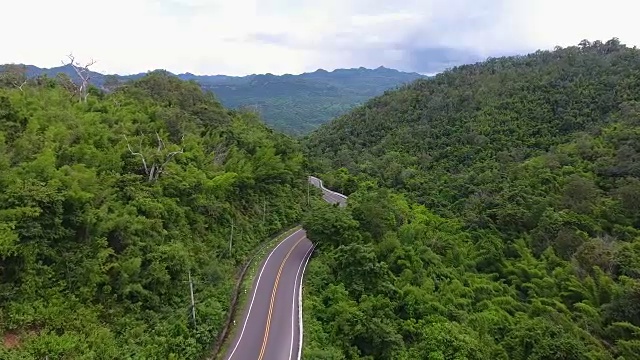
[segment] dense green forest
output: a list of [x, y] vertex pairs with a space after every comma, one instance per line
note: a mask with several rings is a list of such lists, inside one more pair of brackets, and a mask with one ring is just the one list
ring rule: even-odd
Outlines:
[[[306, 190], [301, 148], [294, 140], [266, 128], [254, 114], [226, 109], [196, 83], [182, 81], [163, 72], [154, 72], [106, 94], [95, 88], [81, 89], [66, 76], [37, 77], [27, 81], [23, 68], [13, 66], [0, 74], [0, 338], [0, 359], [196, 359], [205, 353], [219, 332], [227, 313], [236, 271], [262, 239], [299, 220]], [[194, 281], [196, 323], [191, 318], [189, 273]]]
[[240, 83], [235, 78], [233, 83], [203, 84], [204, 88], [213, 92], [227, 106], [235, 108], [248, 107], [258, 112], [271, 127], [287, 133], [298, 135], [307, 133], [336, 117], [344, 114], [373, 97], [380, 95], [385, 91], [424, 77], [416, 73], [407, 73], [382, 67], [375, 69], [337, 69], [331, 72], [320, 69], [314, 72], [297, 75], [289, 74], [278, 76], [270, 74], [245, 77], [246, 82]]
[[[173, 75], [183, 80], [196, 81], [204, 90], [213, 92], [222, 104], [230, 108], [254, 111], [271, 127], [277, 130], [296, 135], [305, 134], [332, 119], [345, 113], [375, 96], [380, 95], [385, 91], [425, 76], [415, 73], [409, 73], [383, 67], [374, 69], [358, 68], [327, 71], [322, 69], [312, 72], [293, 75], [255, 74], [244, 76], [177, 74]], [[143, 77], [146, 74], [120, 75], [106, 75], [95, 72], [89, 72], [91, 85], [108, 90], [121, 84]], [[44, 75], [54, 77], [60, 73], [67, 75], [77, 83], [80, 79], [73, 67], [69, 65], [48, 69], [29, 65], [25, 67], [28, 78]]]
[[483, 63], [458, 67], [430, 79], [420, 80], [374, 99], [312, 133], [306, 142], [311, 168], [330, 187], [350, 195], [348, 208], [342, 210], [317, 202], [303, 223], [311, 239], [319, 243], [317, 255], [309, 264], [305, 297], [305, 359], [640, 359], [640, 51], [610, 39], [521, 56], [490, 59]]
[[[304, 359], [640, 359], [640, 52], [613, 39], [521, 56], [500, 58], [452, 69], [431, 79], [420, 80], [377, 97], [312, 133], [304, 142], [307, 160], [299, 143], [267, 128], [253, 111], [227, 110], [195, 81], [186, 82], [159, 70], [105, 92], [93, 87], [80, 88], [66, 75], [28, 77], [23, 67], [7, 67], [0, 74], [0, 359], [195, 359], [206, 353], [227, 315], [235, 271], [262, 239], [299, 219], [318, 248], [305, 276], [304, 321]], [[314, 200], [312, 211], [303, 215], [308, 170], [322, 177], [328, 186], [351, 196], [345, 210]], [[191, 318], [189, 275], [194, 279], [196, 323]]]

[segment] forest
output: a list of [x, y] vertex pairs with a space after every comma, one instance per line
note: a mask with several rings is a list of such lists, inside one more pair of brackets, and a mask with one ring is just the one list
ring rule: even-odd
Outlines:
[[322, 69], [297, 75], [286, 74], [281, 76], [271, 74], [255, 75], [227, 80], [209, 84], [206, 79], [202, 81], [203, 88], [212, 91], [227, 106], [234, 108], [249, 108], [259, 113], [270, 126], [277, 130], [294, 135], [306, 134], [336, 117], [342, 115], [371, 98], [381, 94], [385, 91], [424, 77], [420, 74], [403, 72], [381, 66], [375, 69], [358, 68], [327, 71]]
[[[298, 141], [267, 128], [255, 111], [229, 110], [195, 81], [184, 81], [158, 70], [105, 91], [65, 75], [28, 77], [24, 66], [4, 66], [0, 76], [0, 359], [198, 359], [207, 353], [227, 317], [237, 270], [265, 239], [300, 221], [317, 247], [304, 278], [304, 359], [531, 359], [640, 360], [640, 51], [614, 40], [582, 41], [578, 45], [460, 66], [428, 79], [421, 79], [371, 99]], [[347, 208], [331, 206], [315, 196], [308, 212], [306, 175], [322, 177], [328, 187], [349, 195]], [[194, 287], [195, 308], [191, 307], [190, 278]]]
[[327, 186], [350, 196], [345, 210], [316, 201], [302, 223], [318, 249], [307, 270], [304, 306], [304, 359], [640, 359], [640, 50], [623, 45], [615, 38], [604, 42], [583, 40], [579, 45], [518, 56], [489, 59], [481, 63], [457, 67], [429, 79], [420, 80], [371, 100], [310, 134], [304, 142], [311, 172], [324, 179]]
[[[203, 92], [197, 83], [184, 81], [158, 70], [107, 93], [75, 83], [63, 73], [55, 77], [40, 76], [28, 79], [22, 66], [10, 66], [0, 74], [0, 316], [0, 359], [197, 359], [206, 353], [218, 335], [227, 315], [237, 269], [263, 240], [300, 220], [306, 192], [302, 147], [289, 137], [272, 131], [253, 113], [226, 109], [209, 93]], [[195, 309], [191, 308], [189, 278], [194, 286]]]
[[[328, 71], [321, 69], [311, 72], [294, 75], [255, 74], [243, 76], [178, 74], [166, 73], [184, 80], [197, 82], [204, 90], [212, 92], [223, 105], [229, 108], [256, 112], [269, 127], [291, 135], [305, 134], [336, 117], [342, 115], [371, 98], [381, 94], [385, 91], [426, 76], [415, 73], [403, 72], [381, 66], [375, 69], [357, 68]], [[108, 91], [115, 85], [144, 77], [144, 73], [128, 75], [105, 75], [97, 72], [89, 71], [91, 85]], [[60, 73], [65, 74], [76, 83], [81, 79], [71, 65], [67, 65], [49, 69], [28, 65], [24, 69], [28, 78], [46, 75], [53, 77]], [[0, 65], [0, 71], [5, 65]]]

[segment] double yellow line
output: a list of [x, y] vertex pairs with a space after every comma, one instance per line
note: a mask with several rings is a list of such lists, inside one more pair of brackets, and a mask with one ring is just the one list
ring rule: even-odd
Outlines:
[[281, 274], [284, 266], [287, 260], [293, 251], [297, 246], [305, 237], [301, 237], [288, 252], [285, 257], [280, 266], [277, 274], [272, 292], [268, 314], [267, 323], [262, 345], [261, 350], [259, 354], [258, 360], [262, 360], [263, 359], [266, 348], [270, 330], [270, 326], [273, 309], [277, 290]]

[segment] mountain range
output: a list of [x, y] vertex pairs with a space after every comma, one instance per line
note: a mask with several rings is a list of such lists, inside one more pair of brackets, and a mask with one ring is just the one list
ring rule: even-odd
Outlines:
[[[183, 360], [213, 358], [212, 345], [225, 347], [225, 334], [242, 334], [243, 324], [277, 332], [287, 329], [296, 312], [286, 311], [290, 303], [303, 314], [302, 343], [285, 338], [305, 359], [638, 360], [640, 352], [640, 50], [614, 38], [505, 57], [462, 66], [388, 90], [297, 139], [268, 128], [254, 111], [230, 111], [195, 81], [184, 81], [165, 71], [153, 71], [113, 91], [116, 78], [95, 75], [105, 92], [91, 91], [86, 98], [65, 79], [26, 81], [16, 67], [0, 75], [0, 360], [141, 358]], [[296, 76], [254, 75], [243, 78], [213, 76], [210, 85], [220, 98], [238, 90], [245, 100], [258, 96], [289, 107], [300, 123], [311, 108], [294, 108], [295, 104], [317, 104], [334, 89], [369, 89], [391, 85], [380, 79], [366, 80], [389, 69], [313, 72]], [[314, 246], [298, 276], [261, 275], [271, 255], [285, 253], [271, 233], [291, 246], [286, 228], [299, 223]], [[255, 301], [274, 308], [273, 317], [235, 324], [237, 309], [252, 307]], [[322, 180], [325, 187], [348, 196], [346, 206], [331, 206], [308, 181], [310, 174]], [[298, 291], [295, 297], [272, 297], [284, 287]], [[273, 336], [271, 346], [284, 338]], [[284, 105], [275, 100], [292, 98]]]
[[[204, 89], [213, 92], [223, 105], [233, 108], [248, 108], [258, 112], [270, 127], [295, 135], [307, 133], [333, 118], [342, 115], [371, 98], [383, 94], [385, 91], [427, 76], [416, 73], [403, 72], [381, 66], [375, 69], [360, 68], [328, 70], [319, 69], [313, 72], [296, 75], [255, 74], [244, 76], [177, 74], [171, 74], [183, 80], [194, 80]], [[75, 82], [80, 80], [71, 65], [49, 68], [41, 68], [31, 65], [25, 65], [28, 78], [43, 75], [54, 77], [59, 73], [68, 74]], [[90, 71], [92, 84], [102, 89], [109, 75]], [[129, 75], [113, 75], [121, 82], [142, 78], [146, 73]]]

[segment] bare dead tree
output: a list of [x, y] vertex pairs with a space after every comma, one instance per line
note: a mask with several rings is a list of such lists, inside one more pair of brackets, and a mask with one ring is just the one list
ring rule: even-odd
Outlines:
[[66, 55], [69, 59], [69, 63], [67, 64], [62, 60], [63, 65], [71, 65], [74, 70], [79, 77], [81, 81], [78, 91], [80, 99], [80, 102], [87, 102], [89, 81], [91, 77], [91, 73], [89, 69], [90, 66], [95, 65], [96, 61], [92, 59], [87, 63], [83, 66], [78, 62], [75, 61], [73, 54]]
[[[147, 176], [147, 180], [150, 182], [156, 181], [165, 170], [167, 165], [176, 155], [184, 153], [184, 147], [177, 151], [172, 151], [167, 153], [165, 144], [158, 133], [155, 133], [158, 144], [156, 149], [156, 153], [146, 157], [142, 152], [143, 147], [142, 144], [142, 136], [140, 139], [139, 148], [138, 152], [133, 150], [125, 134], [124, 137], [127, 143], [127, 148], [132, 155], [141, 157], [144, 172]], [[182, 143], [184, 140], [184, 134], [181, 139]]]
[[27, 84], [28, 80], [26, 77], [26, 75], [20, 76], [22, 77], [12, 79], [12, 84], [22, 92], [24, 92], [23, 87]]
[[27, 83], [29, 81], [25, 80], [20, 84], [17, 82], [12, 83], [22, 92], [24, 92], [23, 87], [23, 86], [27, 84]]

